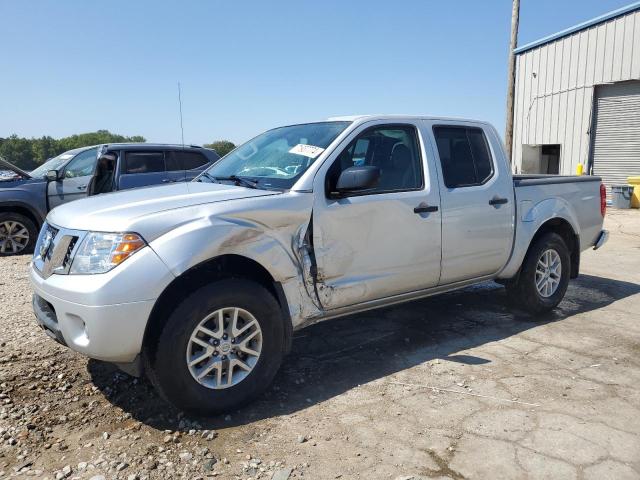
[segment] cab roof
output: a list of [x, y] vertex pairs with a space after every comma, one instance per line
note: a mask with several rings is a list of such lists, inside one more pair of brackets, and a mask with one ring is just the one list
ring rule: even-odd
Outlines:
[[337, 116], [329, 117], [327, 121], [348, 121], [353, 122], [360, 121], [383, 120], [390, 120], [394, 121], [407, 120], [432, 120], [455, 121], [465, 122], [482, 123], [484, 124], [488, 122], [475, 119], [455, 117], [424, 115], [391, 114], [390, 114], [367, 114], [363, 115], [355, 115]]

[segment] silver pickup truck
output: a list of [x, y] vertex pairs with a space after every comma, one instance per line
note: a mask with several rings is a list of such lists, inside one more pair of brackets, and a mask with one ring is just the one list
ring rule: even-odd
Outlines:
[[39, 235], [29, 276], [34, 289], [33, 306], [38, 322], [51, 337], [84, 355], [118, 364], [123, 370], [139, 375], [144, 371], [163, 397], [183, 410], [212, 413], [233, 409], [255, 397], [269, 385], [289, 349], [294, 330], [319, 321], [429, 296], [487, 280], [502, 282], [520, 307], [536, 314], [554, 308], [564, 297], [569, 280], [578, 275], [581, 250], [601, 247], [608, 235], [602, 228], [605, 211], [605, 190], [598, 177], [513, 176], [496, 129], [484, 122], [433, 117], [363, 116], [334, 118], [323, 122], [287, 126], [267, 131], [234, 150], [191, 182], [103, 195], [54, 208]]

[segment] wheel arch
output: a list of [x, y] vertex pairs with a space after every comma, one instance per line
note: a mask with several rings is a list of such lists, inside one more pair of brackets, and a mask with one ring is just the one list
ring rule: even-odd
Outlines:
[[0, 213], [14, 213], [23, 215], [28, 218], [32, 221], [38, 230], [40, 229], [44, 220], [41, 216], [36, 210], [25, 204], [16, 202], [9, 203], [0, 203]]
[[579, 236], [570, 221], [563, 217], [552, 217], [541, 223], [538, 226], [531, 236], [522, 256], [518, 258], [517, 268], [512, 269], [510, 275], [503, 271], [496, 281], [504, 284], [516, 282], [520, 275], [524, 263], [530, 252], [532, 247], [539, 238], [548, 233], [555, 233], [561, 236], [567, 246], [571, 260], [571, 265], [570, 278], [572, 279], [577, 277], [579, 273], [580, 257], [580, 249]]
[[255, 260], [241, 255], [233, 254], [224, 254], [210, 259], [192, 267], [174, 279], [164, 290], [156, 301], [148, 320], [143, 339], [143, 349], [150, 358], [154, 359], [158, 338], [168, 317], [166, 313], [172, 311], [179, 302], [187, 294], [213, 281], [232, 278], [254, 281], [264, 287], [274, 296], [280, 307], [284, 324], [285, 337], [284, 342], [286, 353], [290, 350], [292, 341], [293, 329], [286, 296], [280, 282], [276, 281], [266, 268]]
[[529, 253], [532, 246], [539, 238], [548, 233], [555, 233], [561, 236], [569, 250], [571, 261], [571, 266], [570, 279], [577, 278], [579, 272], [580, 254], [580, 249], [579, 236], [575, 231], [572, 225], [565, 219], [561, 217], [555, 217], [544, 222], [538, 229], [533, 236], [529, 244], [525, 258]]

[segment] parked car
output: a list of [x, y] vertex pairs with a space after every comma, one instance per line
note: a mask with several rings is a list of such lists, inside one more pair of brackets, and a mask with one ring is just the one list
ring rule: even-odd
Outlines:
[[130, 143], [132, 144], [114, 144], [85, 147], [68, 151], [49, 160], [31, 172], [26, 172], [0, 159], [0, 168], [10, 170], [15, 176], [0, 179], [0, 256], [11, 255], [31, 252], [37, 238], [37, 233], [48, 212], [55, 207], [70, 201], [98, 194], [144, 186], [168, 183], [190, 181], [220, 158], [217, 153], [210, 149], [193, 146]]
[[0, 170], [0, 182], [9, 180], [13, 180], [20, 177], [13, 171], [11, 170]]
[[570, 278], [578, 276], [581, 250], [603, 246], [608, 233], [602, 229], [606, 195], [599, 177], [513, 176], [496, 129], [484, 122], [425, 117], [371, 116], [339, 118], [323, 122], [275, 128], [249, 141], [206, 170], [194, 182], [119, 193], [64, 205], [50, 213], [39, 237], [29, 277], [34, 289], [33, 306], [37, 320], [51, 337], [84, 355], [110, 362], [137, 376], [144, 370], [162, 396], [181, 409], [210, 414], [236, 408], [255, 397], [269, 385], [291, 345], [292, 331], [316, 322], [440, 293], [491, 279], [504, 283], [521, 308], [538, 313], [554, 308], [563, 299]]

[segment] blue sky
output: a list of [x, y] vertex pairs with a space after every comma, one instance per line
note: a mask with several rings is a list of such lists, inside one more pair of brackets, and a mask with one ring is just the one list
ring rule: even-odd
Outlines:
[[[223, 138], [239, 143], [267, 128], [290, 123], [322, 119], [334, 115], [365, 113], [439, 114], [487, 119], [504, 130], [506, 73], [511, 7], [511, 0], [459, 0], [455, 1], [395, 0], [177, 1], [36, 1], [0, 0], [0, 137], [10, 135], [59, 137], [103, 128], [126, 135], [141, 134], [151, 141], [180, 142], [180, 132], [177, 101], [177, 80], [182, 84], [185, 142], [200, 144]], [[625, 5], [632, 0], [522, 0], [519, 45], [524, 44]]]

